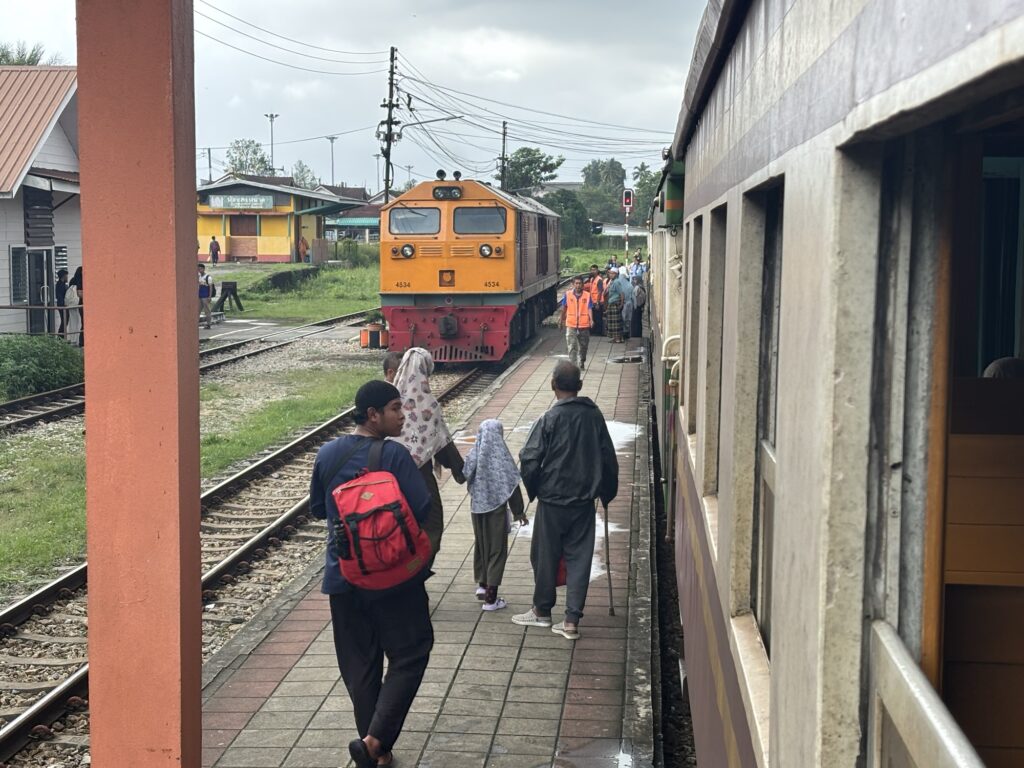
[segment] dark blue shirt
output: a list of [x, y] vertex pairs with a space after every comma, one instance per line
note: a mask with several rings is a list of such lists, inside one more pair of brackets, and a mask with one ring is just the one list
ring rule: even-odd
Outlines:
[[[313, 471], [310, 492], [310, 511], [314, 517], [327, 520], [328, 530], [325, 571], [322, 592], [326, 594], [341, 594], [354, 589], [341, 574], [334, 544], [336, 534], [334, 526], [335, 508], [331, 494], [336, 487], [352, 479], [367, 466], [372, 438], [355, 435], [344, 435], [322, 446], [318, 452]], [[431, 499], [426, 483], [407, 449], [399, 443], [388, 440], [383, 445], [380, 469], [393, 474], [415, 517], [422, 524], [426, 522], [431, 506]], [[322, 477], [347, 453], [352, 450], [357, 441], [362, 443], [330, 479]]]
[[56, 306], [66, 306], [66, 294], [69, 286], [64, 282], [58, 281], [55, 287]]

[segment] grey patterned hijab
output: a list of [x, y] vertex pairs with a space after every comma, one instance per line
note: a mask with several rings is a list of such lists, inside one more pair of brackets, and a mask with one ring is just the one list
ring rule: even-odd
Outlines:
[[481, 423], [476, 442], [466, 458], [464, 470], [470, 495], [472, 513], [481, 514], [493, 511], [498, 508], [508, 500], [520, 483], [520, 474], [515, 462], [503, 438], [503, 424], [495, 419], [488, 419]]

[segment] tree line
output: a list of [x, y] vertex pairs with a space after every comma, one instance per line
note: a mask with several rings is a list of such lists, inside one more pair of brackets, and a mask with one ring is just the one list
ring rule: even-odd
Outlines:
[[[582, 186], [576, 190], [563, 189], [545, 190], [545, 185], [555, 180], [565, 157], [548, 155], [536, 147], [521, 147], [507, 158], [504, 175], [504, 188], [515, 193], [535, 197], [561, 217], [562, 246], [567, 247], [592, 247], [594, 243], [593, 223], [620, 225], [625, 222], [625, 213], [622, 207], [622, 192], [626, 186], [627, 172], [622, 163], [614, 158], [592, 160], [581, 170]], [[645, 224], [661, 177], [645, 163], [639, 163], [629, 174], [634, 194], [634, 207], [630, 216], [630, 225], [641, 226]], [[500, 172], [494, 179], [502, 181]]]

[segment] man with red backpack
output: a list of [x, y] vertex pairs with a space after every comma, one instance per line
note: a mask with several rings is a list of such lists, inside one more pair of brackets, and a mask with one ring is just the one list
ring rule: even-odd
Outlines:
[[[312, 515], [328, 522], [328, 537], [323, 592], [329, 595], [335, 646], [340, 672], [352, 701], [359, 738], [349, 742], [349, 752], [357, 768], [391, 765], [392, 750], [423, 677], [434, 641], [425, 583], [431, 546], [419, 526], [427, 520], [432, 500], [414, 460], [404, 445], [384, 438], [400, 436], [404, 418], [399, 390], [385, 381], [374, 380], [362, 385], [355, 397], [356, 430], [321, 447], [314, 465], [309, 505]], [[388, 659], [388, 676], [383, 679], [383, 657]]]

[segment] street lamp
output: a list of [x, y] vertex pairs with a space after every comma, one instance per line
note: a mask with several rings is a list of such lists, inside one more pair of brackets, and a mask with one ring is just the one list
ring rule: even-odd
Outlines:
[[334, 135], [332, 136], [325, 136], [330, 143], [331, 153], [331, 183], [333, 187], [335, 184], [334, 159], [334, 143], [339, 136]]
[[264, 113], [264, 116], [268, 118], [270, 122], [270, 155], [271, 167], [274, 168], [274, 120], [281, 115], [274, 113]]

